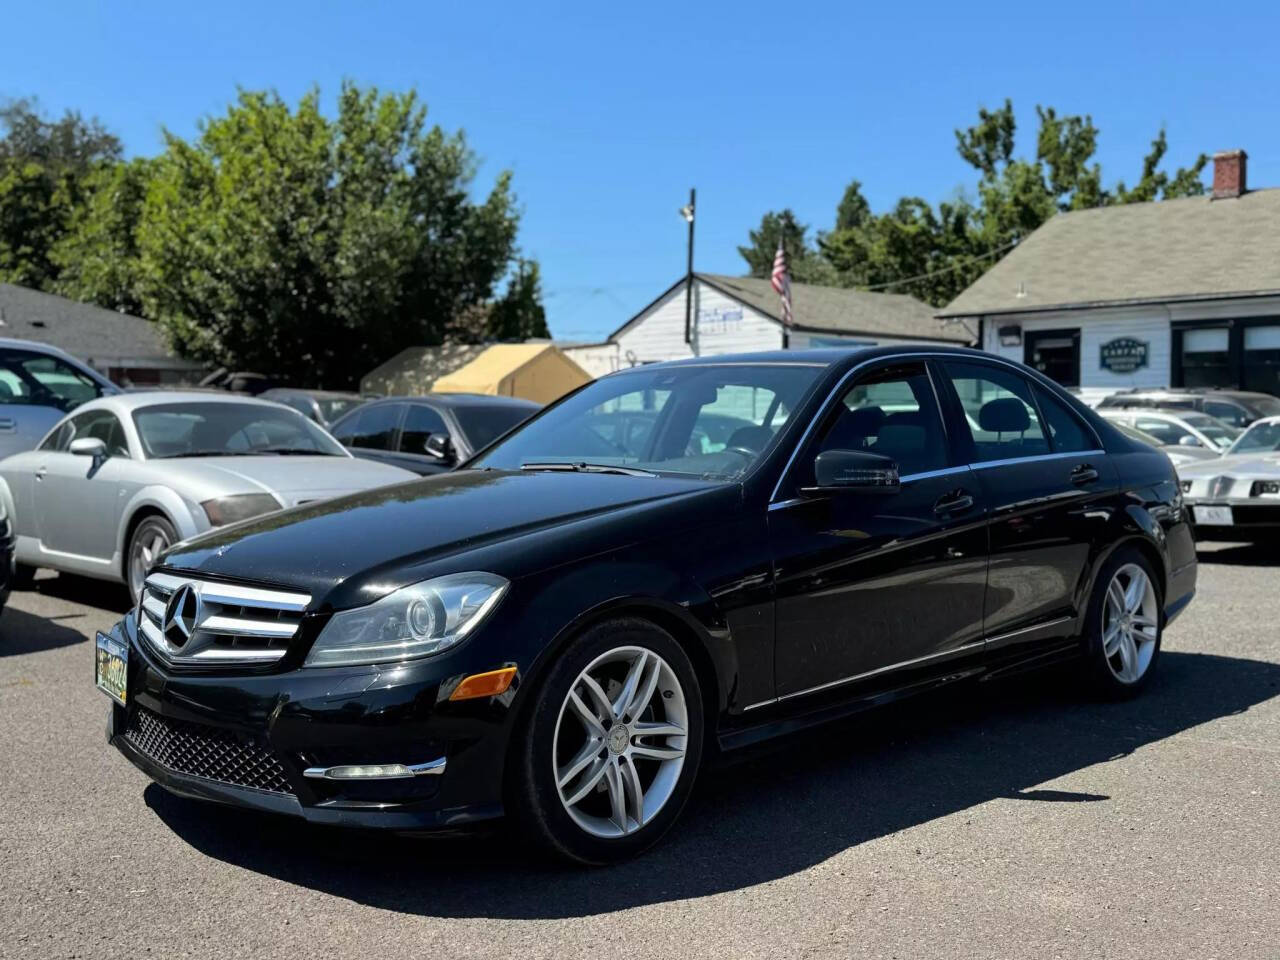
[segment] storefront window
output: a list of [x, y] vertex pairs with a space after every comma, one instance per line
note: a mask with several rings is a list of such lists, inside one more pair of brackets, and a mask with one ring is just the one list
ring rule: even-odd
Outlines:
[[1181, 332], [1181, 353], [1182, 387], [1206, 387], [1231, 385], [1234, 381], [1230, 361], [1230, 331], [1226, 328], [1211, 328], [1207, 329], [1186, 329]]
[[1280, 325], [1246, 327], [1244, 331], [1244, 368], [1243, 385], [1245, 389], [1280, 394]]

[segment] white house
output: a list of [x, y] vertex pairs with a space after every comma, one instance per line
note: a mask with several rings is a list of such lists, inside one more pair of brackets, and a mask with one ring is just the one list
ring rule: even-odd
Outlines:
[[[686, 280], [681, 278], [599, 344], [561, 345], [566, 354], [596, 376], [621, 368], [659, 361], [697, 356], [782, 349], [785, 344], [780, 301], [767, 279], [694, 273], [690, 322], [686, 331]], [[960, 324], [947, 324], [934, 318], [934, 309], [907, 295], [869, 292], [796, 283], [792, 287], [794, 324], [785, 338], [788, 349], [833, 346], [869, 346], [895, 343], [970, 344], [974, 337]]]
[[1036, 367], [1062, 384], [1095, 396], [1128, 387], [1234, 387], [1280, 394], [1280, 189], [1247, 190], [1245, 152], [1231, 151], [1214, 156], [1214, 186], [1210, 195], [1061, 213], [1045, 223], [938, 314], [943, 319], [963, 320], [980, 331], [982, 348]]

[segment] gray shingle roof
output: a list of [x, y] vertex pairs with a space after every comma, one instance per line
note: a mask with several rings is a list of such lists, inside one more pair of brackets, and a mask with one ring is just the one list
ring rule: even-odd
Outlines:
[[[935, 317], [936, 309], [908, 295], [863, 291], [799, 283], [792, 283], [793, 319], [798, 330], [858, 333], [968, 342], [971, 336], [962, 328], [942, 325]], [[776, 320], [781, 320], [780, 302], [768, 279], [748, 278], [698, 273], [700, 279]]]
[[177, 360], [167, 348], [161, 332], [152, 321], [11, 284], [0, 284], [0, 337], [37, 341], [52, 345], [97, 367], [118, 366], [162, 366], [196, 369], [199, 365]]
[[1206, 196], [1100, 208], [1059, 214], [1041, 226], [937, 315], [968, 316], [1072, 306], [1191, 300], [1222, 296], [1259, 295], [1280, 292], [1280, 188], [1249, 192], [1237, 198], [1215, 200]]

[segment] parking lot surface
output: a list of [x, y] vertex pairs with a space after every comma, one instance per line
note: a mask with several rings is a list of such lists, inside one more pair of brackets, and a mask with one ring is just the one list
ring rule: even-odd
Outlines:
[[349, 832], [220, 808], [167, 795], [104, 743], [107, 702], [92, 686], [93, 632], [108, 627], [125, 607], [122, 590], [69, 577], [41, 577], [34, 591], [14, 594], [0, 622], [0, 957], [724, 957], [1119, 957], [1276, 958], [1280, 945], [1280, 553], [1211, 543], [1201, 553], [1200, 596], [1167, 633], [1157, 676], [1144, 697], [1125, 704], [1101, 704], [1080, 696], [1073, 673], [1061, 670], [966, 687], [812, 732], [705, 776], [682, 822], [660, 847], [636, 862], [604, 870], [575, 871], [542, 862], [505, 834], [445, 841]]

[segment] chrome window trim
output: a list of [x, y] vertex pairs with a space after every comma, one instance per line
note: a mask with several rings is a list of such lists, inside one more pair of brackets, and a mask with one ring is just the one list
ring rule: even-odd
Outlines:
[[974, 470], [979, 470], [1019, 464], [1064, 459], [1075, 457], [1105, 456], [1107, 451], [1100, 449], [1093, 450], [1045, 454], [971, 463], [969, 467]]
[[[830, 407], [832, 400], [844, 387], [847, 382], [862, 369], [875, 363], [914, 359], [958, 359], [965, 362], [986, 363], [1003, 367], [1026, 378], [1020, 365], [996, 355], [981, 356], [935, 351], [916, 352], [874, 357], [857, 363], [845, 373], [830, 391], [818, 413], [812, 418], [794, 447], [770, 496], [770, 506], [776, 502], [784, 482], [790, 474], [800, 450], [806, 445], [818, 422]], [[1003, 465], [1030, 460], [1066, 456], [1105, 455], [1107, 451], [1099, 450], [1076, 453], [1041, 455], [1025, 458], [1011, 458], [1001, 461], [987, 461], [984, 466]], [[945, 428], [947, 420], [946, 412], [940, 409]], [[1089, 424], [1091, 433], [1098, 439], [1096, 432]], [[977, 468], [975, 464], [964, 465], [970, 468]]]

